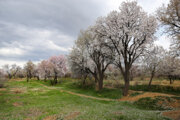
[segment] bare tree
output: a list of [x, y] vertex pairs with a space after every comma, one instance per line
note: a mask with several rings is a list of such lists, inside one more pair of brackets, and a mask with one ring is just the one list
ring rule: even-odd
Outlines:
[[111, 49], [107, 49], [106, 43], [104, 38], [100, 37], [101, 36], [96, 36], [96, 34], [94, 34], [93, 27], [91, 27], [91, 29], [87, 31], [86, 31], [85, 35], [86, 34], [85, 40], [85, 44], [87, 51], [89, 55], [89, 57], [93, 62], [95, 66], [96, 71], [94, 73], [93, 70], [89, 69], [88, 69], [90, 73], [92, 73], [97, 81], [98, 83], [98, 90], [101, 90], [103, 87], [104, 74], [108, 66], [112, 63], [113, 63], [114, 59], [114, 55]]
[[106, 48], [104, 39], [98, 38], [97, 38], [93, 32], [93, 27], [92, 27], [85, 31], [81, 31], [79, 36], [75, 44], [75, 46], [73, 49], [73, 50], [70, 55], [71, 67], [72, 68], [76, 70], [76, 68], [80, 70], [78, 72], [83, 74], [84, 79], [84, 81], [88, 74], [90, 74], [94, 77], [95, 81], [96, 84], [97, 82], [97, 90], [101, 90], [103, 87], [104, 74], [106, 69], [107, 69], [108, 65], [112, 63], [113, 59], [113, 54], [110, 50]]
[[19, 72], [21, 68], [15, 64], [11, 65], [11, 66], [7, 64], [3, 66], [3, 68], [6, 72], [8, 76], [8, 77], [10, 80], [13, 76], [15, 78], [17, 73]]
[[151, 46], [150, 46], [145, 54], [144, 54], [142, 63], [144, 64], [146, 70], [150, 75], [150, 79], [148, 87], [149, 85], [149, 89], [150, 88], [152, 81], [155, 75], [159, 68], [160, 62], [162, 62], [163, 56], [165, 53], [165, 51], [162, 47], [153, 45]]
[[15, 78], [17, 73], [19, 72], [21, 68], [15, 64], [14, 63], [11, 67], [11, 71], [10, 69], [12, 76], [13, 77]]
[[114, 64], [119, 68], [124, 78], [125, 85], [123, 91], [123, 96], [127, 96], [129, 88], [130, 72], [132, 65], [136, 60], [139, 56], [141, 56], [146, 47], [148, 43], [153, 41], [155, 32], [157, 27], [157, 23], [155, 18], [153, 16], [149, 16], [143, 11], [141, 7], [136, 4], [138, 3], [134, 1], [132, 2], [123, 2], [120, 7], [120, 11], [114, 11], [110, 13], [107, 17], [103, 17], [99, 19], [96, 23], [94, 31], [95, 31], [96, 35], [102, 38], [104, 38], [107, 43], [108, 47], [108, 48], [113, 49], [116, 51], [115, 60]]
[[7, 74], [9, 79], [13, 78], [12, 77], [11, 71], [10, 70], [10, 66], [7, 64], [3, 66], [3, 69], [6, 73]]

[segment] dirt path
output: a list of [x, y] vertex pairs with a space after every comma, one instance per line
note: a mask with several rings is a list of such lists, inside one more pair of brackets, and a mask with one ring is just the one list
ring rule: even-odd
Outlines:
[[[102, 98], [90, 96], [82, 94], [69, 91], [65, 90], [62, 90], [62, 89], [59, 91], [69, 93], [69, 94], [76, 95], [82, 97], [89, 98], [97, 100], [110, 101], [136, 101], [140, 99], [140, 98], [149, 97], [153, 97], [151, 98], [158, 96], [167, 96], [171, 97], [175, 95], [166, 94], [162, 93], [146, 92], [136, 96], [131, 96], [123, 97], [120, 99], [116, 99]], [[57, 88], [49, 87], [43, 84], [39, 83], [40, 85], [49, 89], [58, 89], [60, 88]]]
[[[78, 96], [92, 99], [97, 100], [110, 101], [119, 101], [114, 99], [103, 98], [95, 97], [86, 95], [73, 92], [65, 90], [63, 90], [61, 89], [60, 92], [64, 92], [74, 95]], [[61, 88], [55, 88], [49, 87], [43, 84], [39, 83], [40, 85], [46, 88], [51, 89], [59, 89]]]
[[61, 92], [65, 92], [70, 94], [82, 97], [89, 98], [96, 100], [110, 101], [118, 101], [116, 99], [112, 99], [104, 98], [95, 97], [86, 95], [73, 92], [65, 90], [60, 90]]

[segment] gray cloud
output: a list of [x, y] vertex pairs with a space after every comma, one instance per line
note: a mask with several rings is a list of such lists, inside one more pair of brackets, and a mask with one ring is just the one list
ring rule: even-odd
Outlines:
[[9, 61], [25, 61], [29, 60], [38, 61], [43, 59], [47, 59], [49, 57], [53, 55], [63, 54], [67, 54], [70, 48], [72, 47], [80, 29], [84, 29], [93, 23], [97, 17], [106, 14], [105, 11], [107, 11], [108, 2], [101, 0], [98, 1], [94, 0], [87, 1], [83, 0], [1, 0], [0, 3], [0, 60]]

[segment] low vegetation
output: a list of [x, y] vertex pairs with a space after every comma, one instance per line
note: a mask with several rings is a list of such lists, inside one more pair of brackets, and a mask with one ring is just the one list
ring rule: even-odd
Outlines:
[[[94, 120], [132, 120], [136, 119], [149, 120], [168, 120], [168, 118], [161, 115], [161, 112], [164, 112], [164, 110], [170, 110], [175, 109], [171, 106], [167, 106], [171, 103], [178, 102], [176, 101], [180, 100], [178, 96], [168, 97], [169, 96], [151, 98], [145, 97], [133, 102], [129, 102], [121, 101], [122, 97], [122, 91], [116, 88], [105, 88], [101, 91], [96, 91], [90, 86], [86, 88], [80, 87], [81, 83], [74, 79], [66, 78], [58, 79], [58, 83], [54, 86], [52, 86], [49, 80], [46, 82], [33, 79], [27, 83], [26, 79], [10, 80], [6, 85], [7, 87], [2, 92], [0, 88], [0, 102], [3, 104], [0, 104], [0, 119], [14, 119], [12, 120], [27, 119], [45, 120], [49, 119], [56, 120], [84, 119], [89, 120], [93, 119]], [[144, 92], [139, 93], [138, 91], [130, 94], [130, 97], [137, 97], [144, 94]], [[100, 99], [94, 99], [98, 97]]]

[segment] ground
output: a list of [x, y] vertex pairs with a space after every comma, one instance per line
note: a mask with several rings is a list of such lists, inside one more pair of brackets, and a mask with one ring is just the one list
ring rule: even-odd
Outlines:
[[[138, 120], [169, 120], [170, 118], [175, 120], [179, 120], [180, 106], [180, 102], [179, 100], [180, 96], [173, 92], [172, 94], [153, 92], [147, 91], [149, 92], [131, 90], [128, 97], [122, 97], [120, 89], [105, 88], [102, 92], [97, 92], [92, 88], [80, 88], [75, 84], [73, 80], [69, 79], [61, 80], [61, 83], [55, 86], [51, 86], [48, 82], [33, 80], [31, 80], [28, 84], [25, 79], [19, 80], [11, 80], [7, 83], [6, 88], [0, 88], [0, 120]], [[164, 104], [171, 107], [173, 109], [167, 109], [163, 110], [155, 109], [144, 108], [138, 104], [134, 104], [143, 98], [147, 98], [149, 97], [153, 100], [158, 98], [158, 104]]]

